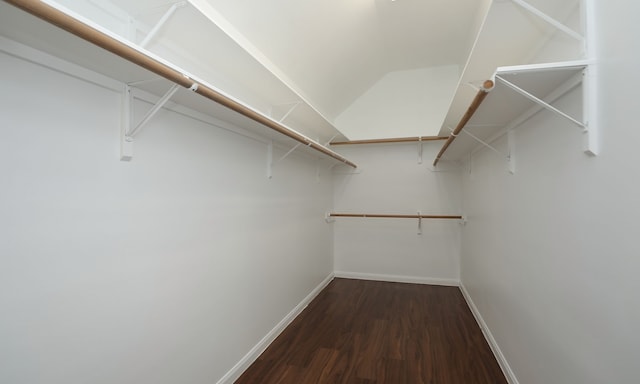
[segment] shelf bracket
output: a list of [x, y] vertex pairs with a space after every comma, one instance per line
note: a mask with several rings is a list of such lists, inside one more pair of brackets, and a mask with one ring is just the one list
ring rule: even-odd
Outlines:
[[[120, 161], [130, 161], [133, 156], [133, 144], [134, 138], [141, 130], [159, 111], [181, 87], [179, 84], [173, 84], [170, 89], [166, 92], [146, 114], [140, 122], [134, 128], [132, 123], [133, 117], [133, 98], [131, 86], [125, 83], [123, 91], [123, 99], [121, 115], [122, 115], [121, 131], [120, 150]], [[198, 84], [194, 83], [189, 89], [195, 92], [198, 88]]]
[[132, 138], [138, 134], [141, 130], [158, 112], [171, 98], [180, 88], [180, 85], [174, 83], [172, 86], [158, 102], [152, 107], [138, 124], [132, 129], [125, 135]]
[[421, 135], [419, 138], [418, 136], [418, 164], [422, 164], [423, 162], [423, 143]]
[[[462, 132], [469, 136], [483, 146], [489, 149], [497, 154], [501, 157], [507, 160], [508, 163], [511, 164], [511, 150], [511, 146], [509, 146], [510, 153], [509, 154], [505, 154], [485, 141], [479, 138], [465, 129], [464, 129], [460, 132]], [[451, 131], [453, 131], [453, 129], [449, 127], [446, 127]], [[511, 170], [511, 165], [510, 166], [510, 172]]]
[[303, 102], [299, 101], [293, 101], [295, 102], [291, 102], [273, 105], [270, 109], [268, 115], [269, 113], [269, 116], [275, 119], [274, 114], [274, 108], [277, 107], [290, 106], [284, 114], [277, 122], [281, 123]]
[[332, 223], [336, 221], [331, 215], [331, 212], [326, 212], [325, 215], [325, 222], [328, 223]]
[[[595, 93], [593, 89], [589, 89], [590, 85], [587, 82], [589, 76], [587, 75], [590, 65], [584, 64], [583, 70], [570, 78], [544, 97], [543, 101], [548, 104], [553, 103], [583, 83], [584, 113], [584, 119], [587, 130], [584, 131], [585, 143], [585, 152], [589, 155], [596, 155], [597, 145], [597, 127], [594, 114], [597, 108], [597, 104], [595, 104]], [[525, 122], [544, 108], [541, 104], [535, 103], [534, 105], [509, 123], [500, 131], [486, 139], [486, 142], [491, 143], [498, 138], [515, 130]], [[513, 133], [508, 139], [509, 154], [507, 155], [509, 159], [509, 172], [515, 172], [515, 137]], [[469, 154], [469, 163], [471, 167], [472, 155], [478, 151], [481, 147], [479, 146]], [[503, 67], [500, 72], [510, 74], [514, 74], [518, 72], [511, 72]]]
[[120, 144], [120, 161], [131, 161], [133, 156], [133, 138], [127, 135], [131, 128], [132, 114], [132, 104], [133, 98], [129, 84], [124, 84], [123, 89], [121, 111], [121, 121]]
[[331, 145], [331, 142], [339, 135], [337, 134], [336, 134], [332, 136], [328, 141], [323, 144], [325, 147]]
[[549, 110], [561, 116], [582, 128], [586, 130], [587, 128], [584, 123], [579, 121], [548, 103], [541, 99], [524, 90], [516, 85], [506, 80], [500, 76], [496, 74], [495, 78], [501, 82], [509, 88], [524, 96], [532, 101]]
[[274, 165], [282, 161], [288, 157], [291, 154], [300, 146], [302, 145], [302, 143], [298, 143], [287, 152], [281, 157], [272, 164]]
[[[302, 143], [298, 143], [289, 150], [282, 156], [278, 160], [273, 161], [273, 141], [269, 144], [268, 162], [268, 170], [267, 174], [268, 178], [272, 178], [272, 170], [274, 166], [284, 160], [289, 156], [297, 149], [302, 145]], [[316, 182], [320, 182], [320, 176], [321, 172], [319, 160], [318, 161], [316, 171]]]
[[156, 78], [151, 78], [137, 81], [126, 83], [131, 87], [137, 87], [137, 86], [155, 82], [163, 81], [164, 79], [160, 77], [154, 77]]
[[139, 43], [140, 47], [145, 48], [155, 37], [161, 29], [168, 21], [172, 17], [176, 10], [187, 5], [187, 1], [179, 1], [181, 2], [174, 3], [161, 18], [146, 36], [140, 44]]
[[502, 157], [507, 158], [509, 156], [505, 154], [500, 151], [491, 145], [479, 138], [473, 134], [466, 130], [461, 131], [485, 147], [489, 149]]
[[585, 121], [584, 140], [583, 148], [585, 153], [591, 156], [596, 156], [599, 152], [599, 146], [596, 116], [598, 108], [597, 101], [597, 92], [595, 91], [596, 81], [596, 71], [590, 66], [584, 69], [583, 86], [583, 113]]
[[292, 106], [279, 121], [281, 124], [298, 106], [302, 103], [299, 101], [294, 103], [293, 104]]
[[535, 15], [547, 23], [571, 37], [579, 41], [584, 43], [585, 39], [582, 35], [555, 19], [531, 5], [523, 0], [510, 0], [514, 3], [518, 5], [527, 11]]

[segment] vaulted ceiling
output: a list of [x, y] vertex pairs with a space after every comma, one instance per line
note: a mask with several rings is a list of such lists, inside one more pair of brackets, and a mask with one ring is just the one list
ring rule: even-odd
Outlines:
[[205, 0], [227, 20], [288, 79], [293, 87], [331, 121], [339, 115], [389, 72], [455, 65], [462, 70], [484, 14], [487, 1], [470, 0], [294, 0]]

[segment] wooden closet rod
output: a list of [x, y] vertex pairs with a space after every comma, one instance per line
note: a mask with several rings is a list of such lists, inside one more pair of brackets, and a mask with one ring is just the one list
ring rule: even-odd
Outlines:
[[424, 215], [420, 214], [410, 215], [388, 214], [379, 214], [347, 213], [331, 213], [327, 216], [332, 217], [342, 217], [365, 218], [390, 218], [413, 219], [456, 219], [461, 220], [463, 217], [459, 215]]
[[448, 138], [446, 135], [445, 137], [439, 136], [425, 136], [421, 137], [411, 137], [395, 138], [379, 139], [359, 140], [347, 141], [331, 142], [330, 145], [346, 145], [369, 144], [392, 143], [413, 142], [428, 141], [447, 140]]
[[106, 34], [80, 21], [49, 5], [37, 0], [4, 0], [7, 2], [43, 20], [67, 31], [126, 60], [150, 71], [174, 83], [178, 84], [236, 112], [311, 148], [352, 167], [357, 169], [357, 165], [340, 155], [301, 134], [234, 100], [205, 85], [195, 81], [173, 68]]
[[483, 84], [482, 88], [479, 90], [471, 104], [454, 130], [449, 136], [447, 140], [441, 149], [434, 161], [433, 166], [436, 166], [440, 159], [444, 153], [462, 130], [466, 125], [483, 101], [488, 94], [494, 87], [494, 82], [491, 80], [486, 80]]

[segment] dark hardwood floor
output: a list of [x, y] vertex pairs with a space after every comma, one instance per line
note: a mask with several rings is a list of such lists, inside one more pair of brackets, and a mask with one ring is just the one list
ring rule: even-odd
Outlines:
[[508, 384], [503, 375], [458, 287], [447, 287], [341, 279], [334, 279], [269, 347], [247, 371], [237, 380], [236, 384], [298, 384], [315, 383], [402, 384], [407, 383], [442, 384]]

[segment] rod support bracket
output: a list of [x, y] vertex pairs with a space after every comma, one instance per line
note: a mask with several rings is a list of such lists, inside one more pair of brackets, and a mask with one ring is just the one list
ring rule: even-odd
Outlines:
[[332, 217], [330, 212], [326, 212], [325, 215], [324, 219], [326, 223], [331, 223], [335, 222], [335, 219]]
[[130, 86], [124, 83], [123, 87], [121, 109], [120, 139], [120, 161], [131, 161], [133, 157], [133, 138], [130, 134], [132, 123], [132, 95]]

